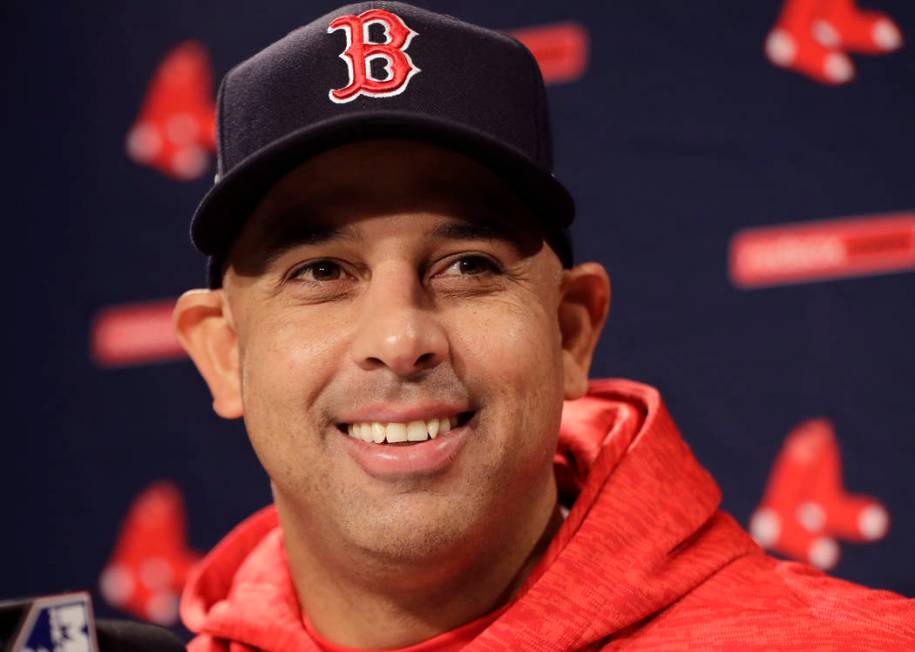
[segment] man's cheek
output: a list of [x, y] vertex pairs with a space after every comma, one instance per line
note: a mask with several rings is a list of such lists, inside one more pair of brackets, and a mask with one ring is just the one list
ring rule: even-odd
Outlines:
[[[531, 439], [538, 439], [540, 429], [549, 427], [553, 416], [548, 407], [561, 401], [561, 368], [558, 348], [543, 322], [506, 320], [499, 328], [490, 328], [487, 332], [488, 336], [483, 338], [472, 348], [474, 364], [468, 365], [476, 379], [482, 382], [492, 417], [497, 417], [499, 422], [488, 424], [504, 432], [506, 445], [513, 447], [516, 455], [528, 444], [537, 446]], [[525, 441], [516, 441], [519, 436]]]
[[256, 345], [250, 347], [248, 352], [251, 365], [256, 371], [256, 382], [259, 388], [268, 393], [268, 399], [280, 403], [289, 403], [297, 405], [304, 411], [316, 401], [321, 390], [327, 383], [341, 359], [341, 354], [337, 351], [339, 338], [328, 332], [326, 336], [314, 337], [316, 325], [293, 320], [272, 324], [272, 328], [264, 329]]
[[504, 321], [500, 328], [490, 330], [484, 339], [487, 355], [492, 360], [492, 368], [500, 370], [508, 378], [517, 377], [526, 384], [534, 379], [531, 374], [543, 374], [545, 366], [549, 366], [551, 357], [554, 353], [550, 338], [540, 322], [533, 320], [514, 319]]

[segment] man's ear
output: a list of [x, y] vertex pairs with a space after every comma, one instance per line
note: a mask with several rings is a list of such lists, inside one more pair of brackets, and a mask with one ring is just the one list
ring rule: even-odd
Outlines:
[[587, 392], [589, 371], [593, 354], [609, 309], [611, 292], [608, 274], [602, 265], [592, 262], [578, 265], [568, 270], [564, 270], [560, 288], [560, 301], [558, 309], [559, 325], [562, 339], [564, 395], [567, 400], [579, 398]]
[[198, 289], [185, 292], [178, 300], [173, 312], [173, 326], [178, 341], [187, 352], [206, 382], [213, 398], [213, 409], [221, 417], [231, 419], [240, 417], [243, 413], [241, 396], [237, 336], [223, 289], [213, 290]]

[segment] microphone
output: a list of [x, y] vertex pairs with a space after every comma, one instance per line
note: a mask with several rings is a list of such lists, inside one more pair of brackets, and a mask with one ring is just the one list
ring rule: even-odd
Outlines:
[[185, 646], [173, 632], [157, 626], [129, 621], [107, 620], [95, 621], [90, 595], [85, 591], [0, 602], [0, 646], [7, 652], [168, 652], [185, 650]]
[[105, 619], [96, 621], [96, 629], [98, 644], [100, 652], [160, 652], [185, 651], [186, 647], [176, 635], [168, 629], [150, 624], [126, 620], [114, 620]]

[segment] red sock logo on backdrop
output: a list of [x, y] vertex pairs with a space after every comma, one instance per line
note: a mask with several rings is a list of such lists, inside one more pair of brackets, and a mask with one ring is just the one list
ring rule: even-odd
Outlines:
[[212, 97], [212, 75], [208, 56], [204, 46], [194, 41], [187, 41], [172, 49], [159, 65], [149, 86], [139, 116], [128, 134], [126, 145], [128, 154], [135, 162], [155, 168], [169, 176], [181, 180], [191, 180], [201, 177], [209, 168], [209, 151], [215, 150], [215, 109]]
[[763, 499], [750, 521], [750, 531], [755, 540], [764, 547], [824, 569], [833, 568], [839, 559], [838, 539], [859, 542], [868, 542], [882, 538], [888, 530], [889, 517], [883, 506], [875, 499], [864, 495], [847, 493], [842, 486], [840, 457], [832, 424], [827, 418], [803, 421], [791, 431], [773, 465]]
[[[388, 97], [398, 95], [406, 89], [409, 81], [420, 69], [414, 65], [406, 50], [416, 33], [407, 27], [399, 16], [381, 9], [372, 9], [358, 15], [344, 15], [333, 20], [328, 27], [328, 33], [341, 29], [345, 31], [347, 46], [340, 56], [346, 63], [350, 81], [346, 87], [329, 91], [329, 98], [336, 103], [350, 102], [360, 95], [372, 97]], [[369, 28], [373, 23], [384, 26], [387, 41], [383, 43], [368, 42]], [[378, 59], [386, 61], [387, 78], [375, 79], [371, 72], [371, 61]]]
[[855, 73], [854, 67], [847, 53], [882, 54], [901, 48], [903, 40], [901, 32], [893, 20], [884, 13], [860, 10], [853, 0], [786, 0], [775, 26], [769, 34], [765, 44], [766, 56], [776, 65], [792, 69], [825, 84], [842, 84], [852, 80]]
[[187, 547], [184, 505], [179, 490], [170, 482], [158, 482], [149, 486], [134, 500], [122, 525], [111, 557], [100, 577], [100, 591], [105, 600], [113, 606], [142, 619], [166, 626], [178, 623], [178, 600], [191, 566], [201, 556]]

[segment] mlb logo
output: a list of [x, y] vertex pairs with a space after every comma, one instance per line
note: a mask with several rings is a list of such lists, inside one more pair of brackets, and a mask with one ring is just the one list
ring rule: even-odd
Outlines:
[[13, 652], [98, 652], [90, 595], [85, 592], [81, 592], [36, 599], [31, 605], [27, 615], [14, 643], [9, 649]]

